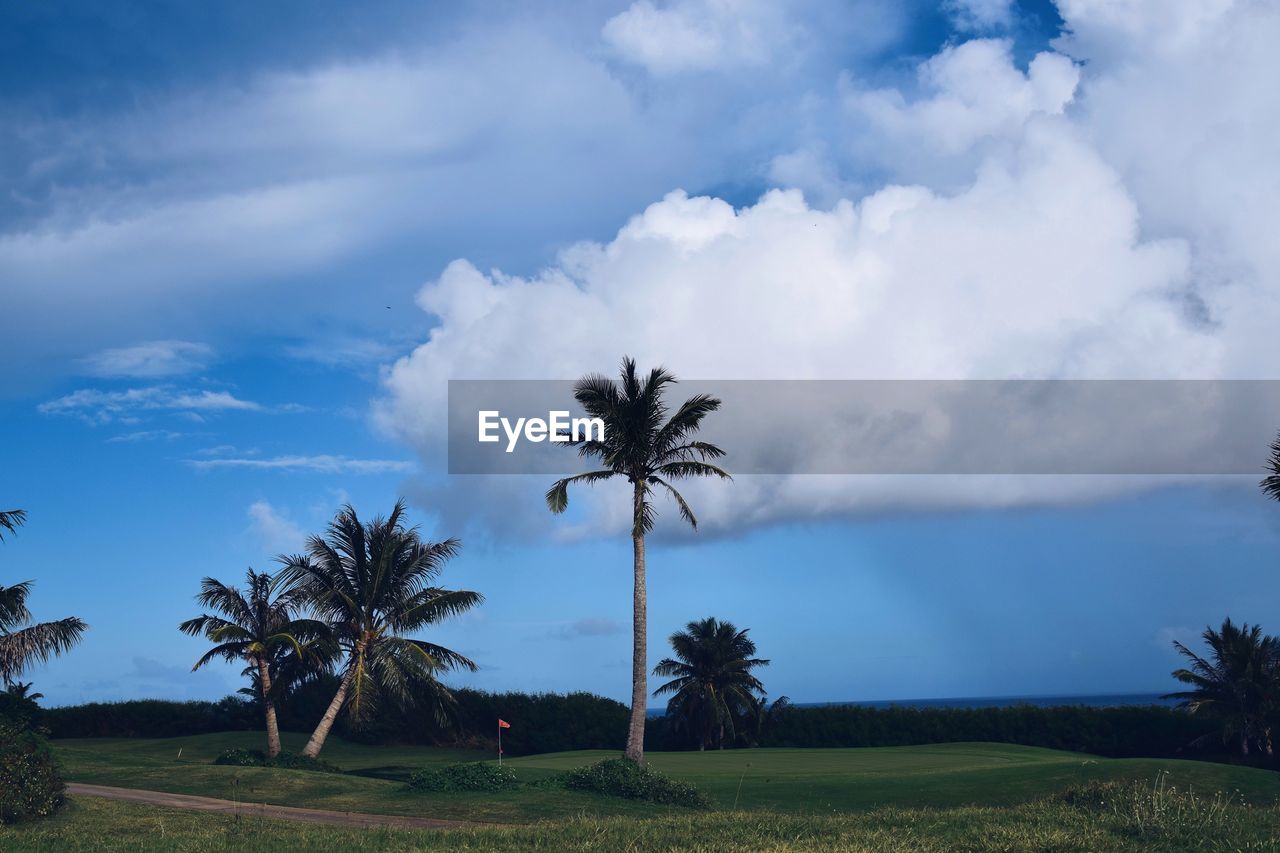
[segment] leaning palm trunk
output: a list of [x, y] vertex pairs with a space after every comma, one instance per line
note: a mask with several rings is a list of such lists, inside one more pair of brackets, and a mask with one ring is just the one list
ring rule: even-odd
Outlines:
[[278, 726], [276, 708], [274, 702], [270, 697], [270, 693], [272, 684], [269, 673], [269, 663], [265, 657], [258, 657], [260, 685], [264, 706], [268, 745], [268, 758], [276, 758], [280, 753], [282, 748]]
[[635, 484], [633, 542], [634, 568], [633, 609], [633, 688], [628, 736], [625, 751], [625, 757], [637, 763], [643, 763], [647, 698], [647, 612], [645, 544], [641, 526], [644, 496], [643, 486]]
[[355, 672], [354, 664], [346, 672], [333, 699], [318, 724], [303, 750], [302, 755], [313, 758], [317, 757], [322, 748], [335, 721], [345, 702], [347, 694]]

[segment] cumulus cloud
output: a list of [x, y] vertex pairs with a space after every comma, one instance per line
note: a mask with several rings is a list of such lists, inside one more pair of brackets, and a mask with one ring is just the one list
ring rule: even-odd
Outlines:
[[[825, 138], [826, 155], [791, 160], [793, 171], [854, 184], [848, 159], [873, 147], [886, 171], [906, 180], [816, 207], [795, 191], [774, 191], [739, 209], [718, 198], [674, 192], [636, 216], [608, 242], [576, 244], [536, 276], [517, 276], [457, 260], [423, 288], [418, 303], [440, 321], [423, 345], [388, 369], [375, 415], [382, 426], [436, 459], [447, 378], [567, 378], [612, 367], [623, 352], [691, 378], [1173, 378], [1265, 376], [1263, 330], [1274, 327], [1276, 266], [1277, 242], [1265, 236], [1267, 200], [1280, 195], [1280, 171], [1269, 151], [1280, 121], [1276, 92], [1257, 89], [1275, 64], [1265, 46], [1275, 33], [1280, 13], [1255, 4], [1222, 5], [1197, 15], [1194, 28], [1162, 21], [1160, 4], [1129, 4], [1124, 15], [1083, 0], [1062, 4], [1072, 35], [1020, 70], [1004, 40], [979, 39], [946, 48], [920, 66], [916, 89], [866, 89], [846, 79], [838, 103], [844, 137]], [[767, 478], [695, 487], [705, 522], [730, 526], [904, 506], [1005, 506], [1090, 499], [1151, 485], [1141, 480], [1082, 478], [962, 478], [923, 487], [908, 478]], [[626, 505], [596, 499], [606, 529], [623, 529]], [[1188, 115], [1209, 117], [1181, 134]], [[1131, 35], [1151, 30], [1151, 43]], [[490, 489], [470, 482], [457, 490]]]
[[272, 504], [265, 500], [259, 500], [249, 506], [248, 512], [251, 522], [251, 529], [258, 539], [262, 547], [275, 553], [297, 552], [307, 537], [302, 529], [275, 508]]
[[264, 407], [255, 402], [241, 399], [226, 391], [185, 390], [164, 386], [149, 386], [122, 390], [81, 389], [41, 404], [36, 408], [43, 414], [76, 416], [90, 423], [101, 424], [117, 421], [128, 423], [138, 422], [140, 414], [164, 411], [190, 416], [198, 420], [206, 413], [229, 411], [262, 411]]
[[229, 469], [290, 470], [329, 473], [373, 474], [397, 472], [410, 472], [416, 469], [414, 464], [408, 461], [376, 459], [362, 459], [343, 456], [342, 455], [288, 455], [265, 458], [222, 457], [188, 460], [188, 464], [199, 470]]
[[178, 340], [162, 340], [142, 343], [126, 347], [105, 349], [84, 359], [87, 372], [96, 376], [111, 378], [156, 378], [173, 376], [196, 372], [203, 369], [213, 354], [213, 350], [205, 344]]

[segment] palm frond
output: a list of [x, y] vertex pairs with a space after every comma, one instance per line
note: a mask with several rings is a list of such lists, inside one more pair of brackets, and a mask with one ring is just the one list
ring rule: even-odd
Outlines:
[[25, 524], [27, 515], [25, 510], [15, 509], [14, 510], [0, 511], [0, 542], [4, 541], [4, 531], [8, 531], [11, 534], [16, 534], [17, 528]]
[[0, 674], [5, 682], [24, 672], [25, 668], [35, 663], [45, 663], [52, 657], [60, 655], [71, 649], [82, 637], [89, 626], [78, 618], [70, 617], [65, 619], [33, 625], [13, 632], [0, 634]]

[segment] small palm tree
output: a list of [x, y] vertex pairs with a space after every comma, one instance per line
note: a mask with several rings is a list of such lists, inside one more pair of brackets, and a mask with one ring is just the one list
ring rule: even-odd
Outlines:
[[556, 481], [544, 496], [553, 513], [563, 513], [568, 506], [568, 487], [575, 483], [591, 484], [614, 478], [625, 478], [632, 486], [633, 598], [633, 625], [632, 700], [625, 756], [638, 763], [642, 763], [647, 699], [647, 610], [645, 536], [653, 529], [655, 518], [652, 496], [655, 488], [662, 488], [673, 498], [683, 519], [696, 529], [697, 518], [672, 481], [709, 476], [732, 480], [730, 474], [707, 460], [722, 458], [725, 452], [713, 444], [693, 439], [706, 415], [719, 409], [722, 401], [704, 394], [689, 398], [669, 417], [664, 398], [665, 388], [678, 380], [664, 369], [655, 367], [643, 380], [637, 375], [636, 362], [628, 356], [622, 363], [620, 383], [599, 374], [587, 375], [575, 385], [574, 397], [590, 417], [602, 419], [605, 428], [603, 440], [576, 441], [581, 456], [597, 458], [606, 467]]
[[1271, 722], [1280, 706], [1280, 640], [1261, 633], [1261, 626], [1235, 625], [1228, 617], [1217, 632], [1208, 626], [1201, 635], [1209, 649], [1208, 657], [1198, 655], [1179, 642], [1174, 642], [1174, 648], [1191, 662], [1189, 668], [1181, 668], [1171, 673], [1176, 680], [1193, 686], [1192, 690], [1168, 694], [1165, 698], [1180, 699], [1179, 706], [1194, 714], [1201, 714], [1221, 719], [1224, 744], [1235, 740], [1242, 756], [1248, 756], [1252, 744], [1258, 744], [1267, 756], [1273, 755]]
[[727, 735], [731, 743], [736, 735], [735, 721], [756, 722], [763, 712], [764, 686], [750, 671], [769, 664], [769, 660], [754, 658], [756, 646], [747, 635], [749, 629], [738, 630], [733, 624], [710, 618], [689, 622], [684, 630], [671, 634], [670, 643], [677, 657], [663, 659], [654, 669], [655, 675], [672, 679], [658, 688], [653, 695], [671, 694], [666, 711], [676, 721], [676, 725], [697, 739], [701, 751], [713, 744], [722, 749]]
[[33, 683], [28, 682], [13, 682], [5, 686], [5, 691], [7, 695], [15, 698], [28, 700], [33, 702], [44, 697], [43, 693], [37, 692], [32, 692]]
[[191, 669], [195, 671], [215, 658], [246, 661], [256, 672], [256, 682], [264, 708], [269, 757], [275, 758], [282, 750], [274, 702], [284, 681], [278, 675], [288, 657], [311, 661], [315, 667], [322, 666], [325, 658], [323, 647], [329, 631], [323, 622], [294, 617], [307, 601], [301, 590], [286, 590], [273, 597], [277, 585], [270, 573], [259, 573], [250, 568], [246, 575], [246, 592], [210, 577], [203, 578], [197, 602], [213, 611], [181, 623], [179, 630], [192, 636], [203, 636], [216, 645], [204, 654]]
[[[7, 687], [32, 664], [46, 662], [51, 658], [67, 651], [79, 642], [88, 627], [82, 620], [72, 617], [51, 622], [31, 624], [33, 618], [26, 604], [33, 581], [25, 581], [8, 587], [0, 586], [0, 683]], [[22, 510], [0, 511], [0, 541], [3, 541], [3, 530], [14, 534], [26, 519], [26, 513]]]
[[339, 687], [302, 753], [313, 758], [319, 753], [344, 704], [355, 721], [362, 721], [370, 714], [381, 695], [406, 704], [426, 702], [439, 719], [453, 697], [437, 679], [438, 674], [457, 668], [476, 671], [476, 663], [450, 649], [405, 635], [470, 610], [484, 600], [478, 592], [445, 589], [434, 585], [447, 562], [459, 552], [460, 544], [455, 538], [436, 543], [424, 542], [415, 529], [404, 526], [405, 505], [401, 499], [388, 517], [362, 524], [352, 506], [345, 506], [330, 524], [325, 536], [312, 536], [307, 542], [307, 554], [280, 558], [289, 583], [307, 596], [313, 611], [329, 625], [343, 658]]

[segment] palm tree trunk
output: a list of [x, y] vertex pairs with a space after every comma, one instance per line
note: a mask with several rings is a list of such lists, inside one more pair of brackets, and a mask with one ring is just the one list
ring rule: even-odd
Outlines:
[[625, 757], [639, 764], [644, 762], [644, 738], [647, 698], [647, 621], [645, 544], [641, 524], [644, 496], [643, 484], [638, 482], [634, 486], [633, 525], [633, 564], [634, 576], [633, 599], [633, 684], [630, 721], [625, 753]]
[[274, 701], [268, 697], [272, 686], [269, 674], [269, 665], [266, 657], [259, 657], [258, 661], [260, 682], [265, 712], [268, 747], [268, 758], [276, 758], [281, 751], [281, 744]]
[[345, 674], [333, 699], [329, 705], [303, 750], [302, 755], [313, 758], [317, 757], [345, 701], [347, 693], [355, 671], [354, 666], [350, 666]]

